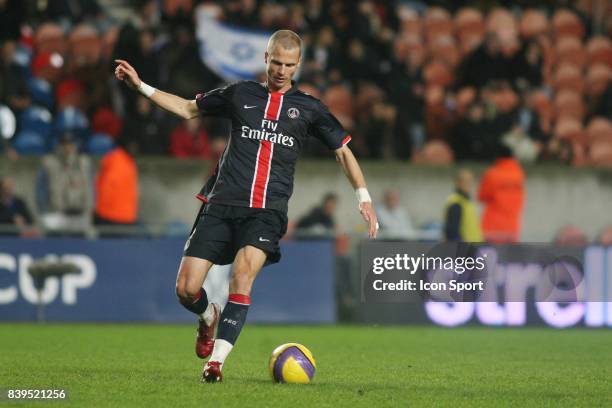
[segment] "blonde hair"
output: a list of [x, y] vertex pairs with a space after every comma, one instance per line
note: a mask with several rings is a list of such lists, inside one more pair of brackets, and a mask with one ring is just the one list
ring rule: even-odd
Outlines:
[[273, 33], [268, 42], [267, 49], [268, 53], [272, 52], [276, 46], [280, 45], [285, 49], [292, 49], [298, 46], [301, 56], [302, 45], [302, 41], [298, 34], [290, 30], [283, 29], [285, 30], [279, 30]]

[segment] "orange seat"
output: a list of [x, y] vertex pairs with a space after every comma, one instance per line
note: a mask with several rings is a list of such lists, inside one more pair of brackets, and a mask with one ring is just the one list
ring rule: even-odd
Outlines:
[[489, 12], [486, 19], [486, 27], [488, 32], [498, 32], [503, 31], [510, 32], [518, 32], [518, 27], [517, 22], [514, 17], [512, 13], [507, 9], [498, 7]]
[[113, 26], [104, 33], [102, 37], [102, 57], [106, 60], [111, 60], [114, 50], [114, 48], [119, 36], [120, 26]]
[[451, 165], [454, 159], [453, 153], [448, 144], [440, 140], [428, 141], [421, 151], [414, 154], [413, 159], [413, 163], [435, 165]]
[[402, 34], [416, 35], [420, 36], [422, 33], [422, 21], [420, 17], [417, 12], [413, 9], [405, 5], [399, 5], [398, 8], [398, 16], [400, 21], [401, 29]]
[[429, 45], [429, 55], [431, 59], [442, 61], [451, 67], [455, 67], [458, 65], [460, 58], [456, 43], [453, 37], [448, 35], [440, 35], [430, 40]]
[[425, 34], [428, 39], [437, 35], [453, 35], [453, 22], [449, 12], [443, 8], [439, 7], [429, 7], [426, 12], [423, 21]]
[[598, 141], [590, 145], [589, 152], [589, 164], [596, 166], [602, 166], [608, 167], [612, 166], [612, 143], [605, 141]]
[[507, 113], [513, 110], [519, 103], [519, 96], [509, 87], [495, 92], [492, 97], [492, 99], [497, 108], [502, 112]]
[[92, 65], [96, 65], [100, 60], [102, 53], [102, 42], [98, 33], [94, 27], [87, 24], [80, 24], [73, 29], [69, 36], [69, 42], [71, 57], [71, 63], [77, 66]]
[[453, 75], [451, 70], [447, 64], [443, 62], [434, 60], [425, 66], [423, 75], [426, 83], [428, 87], [434, 86], [445, 87], [449, 86], [453, 83], [454, 79]]
[[574, 142], [580, 142], [584, 141], [584, 130], [581, 122], [573, 118], [562, 118], [556, 121], [554, 132], [554, 137], [561, 140], [568, 140]]
[[457, 106], [457, 111], [459, 115], [463, 116], [467, 112], [468, 108], [476, 98], [476, 92], [475, 88], [471, 87], [465, 87], [460, 89], [456, 96]]
[[605, 142], [612, 143], [612, 122], [606, 118], [602, 117], [596, 117], [591, 120], [587, 126], [586, 131], [587, 140], [590, 144], [602, 141]]
[[606, 65], [610, 68], [612, 68], [612, 42], [609, 38], [602, 36], [596, 36], [591, 38], [588, 42], [587, 47], [587, 51], [588, 59], [590, 64], [596, 64], [601, 63]]
[[555, 95], [554, 104], [557, 119], [572, 118], [582, 122], [585, 112], [584, 102], [580, 94], [574, 91], [568, 90], [562, 90]]
[[353, 97], [350, 91], [344, 85], [335, 85], [328, 88], [323, 96], [323, 100], [333, 114], [337, 116], [343, 115], [344, 117], [353, 118]]
[[577, 92], [581, 94], [584, 89], [584, 81], [583, 81], [580, 69], [573, 65], [568, 64], [564, 64], [559, 66], [556, 71], [554, 77], [554, 87], [557, 92], [561, 90], [571, 90]]
[[318, 99], [322, 98], [321, 97], [321, 94], [319, 90], [313, 85], [309, 83], [303, 82], [298, 83], [298, 88], [302, 91]]
[[585, 28], [579, 17], [573, 12], [568, 9], [560, 9], [555, 12], [552, 20], [553, 32], [554, 38], [560, 38], [564, 36], [572, 36], [581, 39], [585, 36]]
[[528, 9], [523, 12], [519, 25], [519, 30], [523, 38], [527, 39], [531, 39], [543, 34], [547, 34], [549, 29], [549, 24], [547, 16], [542, 11], [534, 9]]
[[174, 16], [181, 12], [188, 16], [192, 12], [193, 6], [193, 0], [163, 0], [163, 10], [165, 15], [170, 16]]
[[606, 246], [612, 246], [612, 225], [607, 225], [603, 230], [599, 236], [598, 240], [599, 244]]
[[483, 41], [484, 37], [484, 32], [483, 34], [473, 33], [462, 35], [459, 36], [459, 50], [462, 57], [464, 57], [470, 54], [477, 48], [478, 48]]
[[587, 58], [586, 52], [582, 45], [580, 39], [576, 37], [567, 36], [558, 39], [555, 44], [555, 63], [557, 66], [561, 64], [571, 64], [580, 67], [584, 65]]
[[597, 97], [603, 94], [607, 88], [612, 78], [612, 68], [609, 68], [607, 65], [599, 63], [589, 67], [586, 78], [586, 94], [590, 97]]
[[34, 44], [37, 53], [47, 52], [52, 53], [56, 52], [65, 56], [67, 51], [67, 46], [63, 29], [58, 25], [54, 23], [44, 23], [39, 26], [34, 35]]
[[555, 244], [561, 246], [583, 246], [588, 244], [588, 239], [585, 233], [578, 227], [574, 225], [566, 225], [559, 230], [556, 235], [555, 240]]
[[455, 31], [459, 37], [467, 36], [473, 34], [477, 34], [483, 36], [485, 32], [485, 27], [484, 18], [481, 12], [474, 8], [464, 7], [456, 13], [454, 20]]

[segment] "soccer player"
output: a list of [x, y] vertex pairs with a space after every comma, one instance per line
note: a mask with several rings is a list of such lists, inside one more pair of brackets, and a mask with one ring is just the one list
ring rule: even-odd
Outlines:
[[[298, 35], [288, 30], [279, 30], [270, 37], [265, 56], [267, 82], [240, 81], [196, 96], [195, 100], [188, 100], [156, 89], [141, 81], [133, 67], [124, 60], [116, 60], [115, 76], [164, 109], [188, 120], [203, 114], [230, 118], [232, 123], [230, 139], [213, 175], [196, 196], [203, 202], [184, 250], [177, 277], [176, 292], [181, 304], [200, 318], [195, 353], [201, 358], [211, 357], [203, 368], [202, 379], [208, 382], [221, 381], [223, 364], [234, 345], [244, 324], [251, 300], [250, 295], [253, 283], [262, 266], [280, 261], [279, 241], [286, 232], [288, 201], [292, 193], [296, 160], [308, 137], [314, 136], [335, 152], [336, 158], [356, 192], [360, 214], [367, 223], [370, 238], [376, 238], [378, 226], [376, 216], [361, 169], [347, 144], [352, 139], [321, 101], [299, 90], [292, 79], [300, 64], [302, 43]], [[221, 314], [217, 304], [209, 303], [202, 285], [212, 264], [223, 265], [233, 263], [228, 302]]]

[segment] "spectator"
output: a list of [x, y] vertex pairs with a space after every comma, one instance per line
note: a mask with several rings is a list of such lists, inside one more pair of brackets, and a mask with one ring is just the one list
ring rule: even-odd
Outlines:
[[137, 222], [138, 206], [138, 170], [133, 156], [136, 148], [135, 141], [123, 137], [118, 142], [118, 147], [108, 153], [102, 158], [96, 180], [95, 225], [133, 225]]
[[0, 178], [0, 227], [10, 226], [8, 230], [0, 230], [0, 235], [19, 235], [23, 237], [30, 236], [35, 236], [39, 235], [38, 230], [34, 227], [32, 215], [25, 201], [19, 197], [14, 195], [14, 184], [12, 178], [5, 176]]
[[170, 137], [170, 151], [173, 157], [178, 158], [201, 158], [206, 159], [210, 158], [210, 152], [211, 148], [208, 133], [202, 125], [202, 122], [199, 118], [183, 121], [172, 133]]
[[312, 209], [308, 214], [299, 219], [296, 226], [298, 230], [298, 235], [319, 236], [327, 237], [335, 235], [336, 225], [334, 219], [334, 215], [337, 205], [337, 195], [333, 193], [327, 193], [320, 204]]
[[22, 68], [15, 62], [15, 57], [16, 42], [8, 39], [0, 40], [0, 103], [6, 103], [17, 115], [29, 106], [31, 102], [26, 80], [22, 72]]
[[525, 197], [525, 175], [519, 163], [513, 156], [509, 148], [503, 145], [499, 147], [498, 157], [493, 165], [487, 169], [482, 179], [479, 190], [478, 198], [485, 206], [481, 224], [485, 240], [492, 243], [507, 243], [518, 242], [520, 235], [520, 226]]
[[474, 178], [472, 172], [466, 169], [462, 169], [457, 174], [455, 180], [455, 191], [448, 197], [445, 209], [444, 236], [447, 241], [474, 242], [481, 242], [483, 237], [478, 217], [476, 206], [471, 197], [474, 182]]
[[135, 142], [137, 147], [136, 152], [140, 154], [167, 154], [168, 150], [169, 139], [166, 130], [165, 124], [160, 121], [160, 113], [158, 109], [152, 106], [151, 102], [143, 96], [138, 95], [136, 101], [136, 112], [126, 117], [124, 123], [123, 136]]
[[415, 234], [411, 219], [405, 209], [400, 206], [400, 198], [399, 193], [395, 190], [389, 190], [385, 192], [384, 199], [384, 205], [378, 208], [377, 214], [381, 232], [384, 237], [397, 238], [413, 238]]
[[37, 179], [36, 192], [36, 199], [39, 212], [42, 214], [41, 219], [44, 227], [53, 233], [82, 235], [90, 233], [90, 223], [93, 200], [93, 194], [91, 186], [91, 165], [89, 157], [79, 154], [75, 135], [69, 132], [61, 136], [55, 152], [44, 157]]

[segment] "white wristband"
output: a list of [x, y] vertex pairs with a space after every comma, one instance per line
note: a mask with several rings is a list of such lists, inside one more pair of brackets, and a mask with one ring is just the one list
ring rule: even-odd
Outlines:
[[141, 80], [140, 84], [138, 88], [139, 92], [143, 95], [148, 98], [150, 98], [156, 90], [156, 88], [152, 87], [145, 83]]
[[366, 187], [363, 187], [355, 189], [355, 191], [359, 204], [366, 202], [372, 202], [372, 200], [368, 191]]

